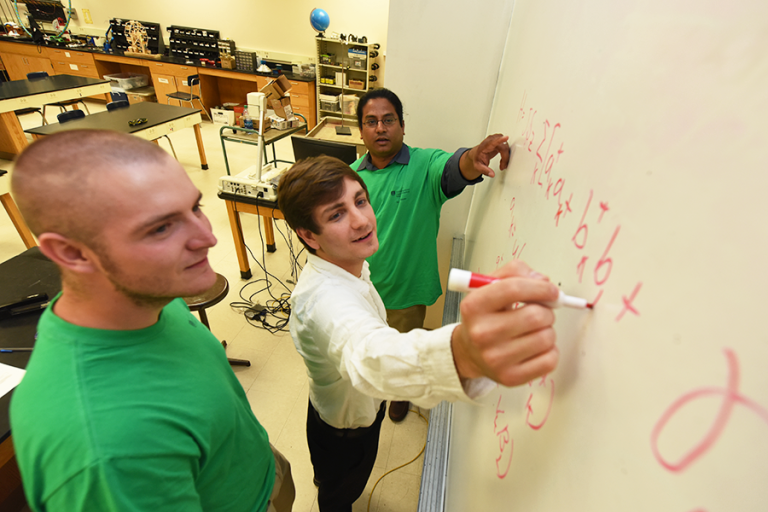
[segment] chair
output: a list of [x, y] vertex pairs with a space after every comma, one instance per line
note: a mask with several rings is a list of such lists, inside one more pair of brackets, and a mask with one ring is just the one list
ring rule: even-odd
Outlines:
[[25, 108], [13, 111], [18, 116], [24, 115], [36, 112], [41, 115], [42, 119], [42, 124], [44, 125], [48, 124], [46, 119], [44, 116], [43, 111], [39, 108], [32, 107], [28, 108]]
[[128, 107], [130, 106], [128, 100], [116, 100], [109, 103], [107, 103], [106, 107], [108, 111], [112, 111], [116, 109]]
[[[225, 277], [217, 273], [216, 281], [212, 287], [198, 295], [183, 298], [190, 310], [198, 312], [201, 321], [210, 331], [210, 327], [205, 310], [221, 302], [226, 296], [229, 290], [228, 280]], [[249, 366], [252, 364], [247, 360], [228, 358], [229, 364], [239, 366]], [[221, 343], [226, 349], [226, 341], [222, 340]]]
[[127, 93], [123, 93], [111, 91], [110, 94], [112, 101], [114, 102], [122, 100], [128, 101], [128, 97]]
[[[122, 108], [126, 108], [131, 105], [127, 99], [127, 95], [124, 95], [126, 99], [116, 100], [111, 102], [106, 105], [107, 111], [111, 111]], [[167, 135], [163, 135], [168, 141], [175, 159], [178, 160], [176, 153], [171, 140]], [[116, 96], [116, 93], [111, 93], [113, 98]]]
[[58, 122], [63, 124], [72, 120], [86, 117], [85, 114], [82, 110], [72, 110], [70, 111], [65, 111], [57, 115]]
[[[167, 94], [167, 104], [170, 104], [170, 100], [173, 99], [183, 102], [189, 103], [192, 108], [194, 108], [193, 100], [197, 100], [199, 101], [203, 111], [212, 123], [212, 120], [202, 100], [201, 86], [200, 82], [199, 75], [191, 75], [187, 77], [187, 84], [190, 88], [190, 92], [176, 92]], [[197, 94], [193, 93], [195, 92], [194, 87], [197, 86]]]
[[[71, 107], [75, 108], [78, 103], [82, 104], [86, 112], [90, 115], [89, 109], [83, 99], [74, 99], [70, 100], [67, 100], [44, 105], [43, 108], [42, 115], [45, 120], [45, 114], [47, 105], [59, 107], [62, 112], [66, 111], [66, 107]], [[32, 80], [46, 78], [49, 76], [47, 72], [43, 71], [39, 71], [37, 72], [32, 72], [27, 74], [27, 79]]]

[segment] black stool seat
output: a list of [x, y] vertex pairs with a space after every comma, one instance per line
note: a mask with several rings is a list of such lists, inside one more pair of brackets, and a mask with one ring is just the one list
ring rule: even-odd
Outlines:
[[[222, 275], [217, 273], [216, 281], [212, 287], [205, 291], [197, 295], [183, 298], [191, 311], [198, 312], [201, 321], [210, 331], [210, 327], [205, 309], [220, 303], [226, 296], [229, 290], [229, 285], [227, 279]], [[250, 361], [241, 359], [227, 358], [231, 365], [247, 366], [251, 365]], [[222, 344], [226, 349], [226, 341], [222, 340]]]

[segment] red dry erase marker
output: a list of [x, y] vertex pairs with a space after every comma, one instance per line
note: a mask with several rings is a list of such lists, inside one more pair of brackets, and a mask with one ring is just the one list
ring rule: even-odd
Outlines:
[[[448, 281], [448, 290], [460, 292], [468, 292], [472, 289], [484, 286], [500, 279], [489, 276], [478, 274], [465, 270], [454, 268], [450, 270]], [[580, 309], [592, 309], [593, 305], [589, 303], [584, 299], [567, 295], [561, 291], [556, 301], [541, 303], [549, 308], [568, 307]]]

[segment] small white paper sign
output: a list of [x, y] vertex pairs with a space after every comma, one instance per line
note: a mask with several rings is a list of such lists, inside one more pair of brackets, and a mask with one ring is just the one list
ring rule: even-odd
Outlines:
[[25, 370], [8, 365], [0, 363], [0, 397], [5, 395], [18, 385], [21, 381], [25, 373]]

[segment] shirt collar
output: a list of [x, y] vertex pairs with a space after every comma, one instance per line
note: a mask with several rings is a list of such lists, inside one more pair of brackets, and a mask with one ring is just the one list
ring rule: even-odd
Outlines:
[[[395, 156], [389, 163], [387, 166], [391, 165], [395, 163], [403, 165], [407, 165], [410, 160], [410, 154], [408, 146], [405, 144], [403, 144], [400, 151]], [[358, 170], [364, 170], [375, 171], [379, 169], [372, 164], [369, 151], [364, 157]]]
[[368, 261], [364, 261], [362, 271], [360, 277], [355, 276], [342, 268], [314, 254], [309, 253], [307, 260], [318, 272], [327, 274], [336, 277], [360, 283], [365, 283], [370, 284], [370, 273]]

